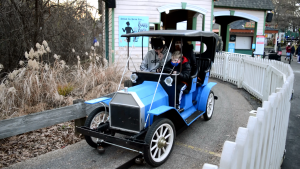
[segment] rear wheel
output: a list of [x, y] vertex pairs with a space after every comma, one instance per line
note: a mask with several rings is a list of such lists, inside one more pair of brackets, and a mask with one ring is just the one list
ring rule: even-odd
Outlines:
[[214, 94], [211, 90], [210, 93], [208, 97], [206, 108], [206, 112], [204, 114], [204, 120], [208, 121], [209, 120], [212, 118], [214, 107], [214, 102], [215, 102], [214, 98]]
[[[107, 121], [108, 119], [108, 114], [104, 113], [106, 112], [102, 110], [104, 109], [98, 108], [97, 108], [91, 112], [88, 117], [85, 123], [85, 127], [89, 127], [91, 129], [95, 129], [102, 123]], [[99, 140], [99, 139], [94, 137], [88, 136], [84, 135], [86, 141], [90, 146], [95, 148], [97, 147], [97, 143]]]
[[171, 153], [173, 148], [176, 133], [174, 125], [170, 120], [165, 118], [161, 118], [161, 119], [156, 120], [149, 129], [147, 133], [145, 138], [145, 142], [149, 145], [149, 147], [144, 149], [144, 158], [147, 163], [152, 166], [155, 167], [159, 166], [165, 162]]

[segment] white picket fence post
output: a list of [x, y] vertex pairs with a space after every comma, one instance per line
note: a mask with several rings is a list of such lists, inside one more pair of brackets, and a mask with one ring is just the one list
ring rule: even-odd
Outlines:
[[[213, 65], [211, 76], [236, 84], [238, 87], [242, 87], [257, 98], [263, 101], [262, 107], [257, 109], [256, 117], [250, 116], [248, 121], [247, 128], [239, 127], [235, 142], [225, 141], [220, 161], [220, 169], [264, 169], [268, 168], [272, 169], [276, 169], [280, 168], [281, 161], [285, 148], [290, 109], [291, 103], [290, 104], [291, 95], [293, 91], [294, 75], [290, 66], [281, 62], [274, 61], [258, 58], [253, 58], [248, 55], [234, 54], [226, 52], [217, 53], [215, 60], [217, 61]], [[202, 169], [219, 169], [216, 165], [205, 164]]]

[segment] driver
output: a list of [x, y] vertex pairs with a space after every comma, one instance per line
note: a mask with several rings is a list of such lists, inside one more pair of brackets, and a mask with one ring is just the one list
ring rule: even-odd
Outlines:
[[[163, 44], [162, 39], [158, 38], [153, 38], [152, 40], [152, 44], [154, 49], [148, 51], [145, 57], [140, 66], [140, 70], [142, 71], [151, 72], [156, 72], [157, 69], [163, 66], [165, 58], [168, 52], [168, 48], [164, 45]], [[170, 60], [171, 58], [171, 53], [169, 52], [166, 62]]]
[[[172, 56], [172, 59], [166, 63], [163, 73], [169, 73], [178, 74], [177, 78], [176, 97], [176, 108], [179, 109], [180, 109], [181, 98], [182, 96], [183, 91], [187, 88], [187, 83], [189, 79], [191, 71], [191, 68], [188, 59], [184, 56], [182, 55], [180, 51], [175, 51]], [[182, 64], [182, 65], [180, 64], [181, 62]]]

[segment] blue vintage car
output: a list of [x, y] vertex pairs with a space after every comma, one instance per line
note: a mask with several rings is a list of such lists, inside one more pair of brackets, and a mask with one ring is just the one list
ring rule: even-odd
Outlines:
[[134, 33], [122, 35], [124, 37], [162, 37], [165, 41], [165, 45], [171, 48], [173, 41], [201, 41], [201, 43], [206, 45], [206, 50], [202, 46], [198, 52], [191, 51], [186, 54], [189, 59], [196, 62], [192, 68], [189, 84], [182, 97], [180, 109], [176, 109], [176, 94], [177, 74], [159, 73], [155, 73], [136, 71], [132, 73], [131, 77], [132, 85], [107, 96], [88, 101], [85, 103], [98, 105], [89, 115], [84, 126], [76, 128], [78, 132], [81, 132], [85, 137], [87, 143], [93, 147], [98, 148], [99, 152], [104, 152], [103, 146], [107, 145], [111, 145], [135, 151], [141, 154], [147, 163], [154, 167], [162, 164], [166, 161], [173, 149], [176, 136], [184, 129], [189, 126], [202, 115], [206, 121], [212, 118], [216, 97], [211, 89], [217, 83], [208, 82], [211, 66], [213, 62], [219, 41], [218, 35], [212, 32], [205, 32], [194, 30], [159, 30]]

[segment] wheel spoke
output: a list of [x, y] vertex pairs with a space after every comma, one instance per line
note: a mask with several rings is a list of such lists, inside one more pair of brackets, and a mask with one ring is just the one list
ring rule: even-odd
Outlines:
[[166, 139], [172, 135], [170, 134], [169, 134], [164, 138]]
[[155, 134], [158, 140], [159, 136], [157, 132], [159, 131], [156, 131]]
[[160, 136], [162, 136], [163, 126], [160, 128]]
[[167, 150], [163, 147], [162, 146], [163, 153]]
[[154, 140], [151, 141], [157, 143], [158, 141], [158, 139]]
[[158, 148], [157, 148], [154, 153], [153, 155], [154, 159], [158, 151]]
[[156, 147], [157, 149], [157, 144], [155, 144], [151, 149], [152, 152]]
[[161, 155], [161, 149], [159, 149], [158, 156], [159, 159]]
[[166, 131], [164, 131], [162, 136], [166, 136], [165, 135], [168, 130], [167, 126], [165, 130]]

